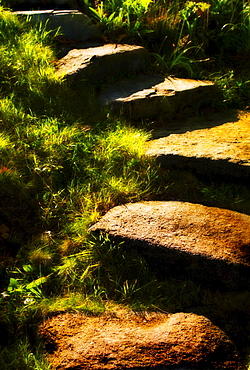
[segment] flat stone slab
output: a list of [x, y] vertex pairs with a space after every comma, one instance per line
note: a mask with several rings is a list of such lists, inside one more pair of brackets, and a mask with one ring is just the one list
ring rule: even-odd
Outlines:
[[149, 54], [146, 49], [140, 46], [112, 44], [107, 44], [99, 46], [85, 49], [74, 49], [68, 52], [69, 53], [57, 62], [57, 73], [66, 75], [68, 81], [77, 84], [81, 81], [87, 80], [89, 82], [97, 84], [107, 80], [110, 81], [123, 75], [133, 74], [146, 69], [148, 65]]
[[163, 277], [175, 276], [180, 277], [192, 276], [196, 280], [213, 287], [219, 287], [229, 289], [250, 289], [250, 216], [224, 209], [177, 201], [170, 202], [150, 201], [148, 202], [130, 203], [113, 208], [89, 229], [93, 232], [105, 232], [111, 237], [125, 242], [124, 246], [138, 248], [148, 261], [151, 266]]
[[47, 9], [49, 8], [47, 7], [53, 8], [68, 9], [66, 8], [73, 9], [78, 9], [79, 3], [75, 0], [47, 0], [42, 2], [41, 0], [16, 0], [14, 3], [14, 7], [18, 6], [21, 9], [30, 9], [35, 8], [37, 9], [43, 7]]
[[[194, 171], [200, 174], [211, 176], [217, 176], [243, 178], [250, 178], [250, 113], [239, 113], [238, 118], [232, 121], [221, 123], [215, 121], [214, 127], [195, 129], [179, 134], [171, 134], [165, 137], [150, 141], [146, 145], [146, 154], [154, 157], [165, 167], [169, 169], [188, 170]], [[213, 124], [213, 120], [209, 123]]]
[[129, 79], [123, 80], [109, 86], [101, 92], [99, 99], [102, 104], [111, 106], [116, 111], [121, 111], [132, 119], [137, 120], [148, 118], [163, 116], [170, 120], [174, 117], [197, 112], [204, 104], [210, 104], [218, 99], [218, 91], [214, 84], [210, 81], [206, 81], [175, 78], [171, 77], [165, 78], [158, 75], [140, 75]]
[[233, 345], [226, 334], [205, 317], [190, 313], [178, 313], [170, 315], [150, 312], [134, 313], [123, 310], [115, 313], [109, 313], [96, 317], [75, 313], [60, 314], [46, 320], [40, 327], [40, 332], [50, 353], [48, 357], [53, 369], [61, 370], [88, 369], [94, 370], [115, 369], [159, 369], [163, 370], [173, 368], [177, 370], [205, 369], [242, 369]]
[[79, 41], [83, 41], [100, 36], [100, 31], [97, 26], [93, 25], [89, 17], [82, 13], [76, 10], [50, 10], [46, 10], [24, 11], [19, 11], [13, 12], [19, 16], [24, 16], [29, 17], [32, 23], [40, 22], [45, 25], [48, 30], [57, 30], [60, 26], [60, 32], [66, 37], [70, 39]]

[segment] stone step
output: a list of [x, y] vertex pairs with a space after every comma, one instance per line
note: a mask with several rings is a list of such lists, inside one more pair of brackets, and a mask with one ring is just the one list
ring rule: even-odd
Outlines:
[[217, 326], [204, 316], [191, 313], [183, 313], [167, 314], [156, 312], [120, 310], [113, 312], [108, 312], [102, 315], [90, 315], [74, 312], [60, 313], [43, 320], [39, 327], [39, 335], [43, 340], [45, 347], [48, 351], [47, 358], [53, 369], [62, 370], [70, 369], [101, 370], [129, 369], [134, 370], [168, 370], [172, 369], [179, 370], [192, 370], [197, 369], [208, 370], [215, 369], [238, 370], [244, 368], [240, 362], [235, 346], [228, 336]]
[[158, 75], [139, 75], [128, 79], [122, 80], [108, 86], [100, 93], [99, 100], [102, 105], [108, 104], [115, 111], [122, 112], [132, 120], [137, 120], [149, 118], [155, 118], [164, 117], [168, 121], [174, 118], [195, 114], [204, 107], [212, 105], [218, 102], [218, 91], [215, 85], [209, 81], [205, 81], [170, 77], [166, 78]]
[[72, 49], [62, 58], [57, 61], [57, 73], [64, 75], [72, 86], [81, 86], [78, 84], [85, 82], [93, 83], [96, 86], [103, 84], [106, 81], [113, 81], [127, 75], [135, 74], [147, 70], [149, 63], [149, 54], [146, 49], [140, 46], [113, 44], [105, 44], [99, 46], [81, 49]]
[[44, 1], [38, 0], [16, 0], [11, 3], [13, 8], [14, 9], [18, 10], [41, 9], [41, 7], [47, 9], [65, 9], [66, 6], [66, 9], [79, 9], [79, 1], [77, 0], [48, 0]]
[[81, 41], [85, 41], [90, 39], [95, 38], [100, 36], [100, 32], [99, 28], [92, 23], [89, 17], [82, 13], [77, 10], [56, 10], [53, 9], [49, 10], [37, 10], [17, 11], [13, 13], [21, 17], [25, 17], [29, 19], [33, 24], [40, 22], [49, 30], [53, 31], [58, 29], [60, 26], [60, 32], [66, 37], [72, 40]]
[[233, 290], [250, 288], [250, 216], [232, 211], [185, 202], [171, 201], [147, 201], [149, 202], [130, 203], [113, 208], [94, 225], [90, 228], [90, 232], [103, 232], [119, 241], [123, 241], [125, 247], [138, 249], [145, 257], [150, 265], [160, 277], [165, 279], [170, 277], [185, 278], [191, 278], [198, 282], [213, 288], [219, 288]]
[[[226, 114], [227, 119], [225, 123], [223, 115], [216, 117], [211, 122], [203, 122], [203, 129], [194, 122], [194, 125], [189, 119], [189, 127], [186, 121], [186, 132], [171, 134], [168, 130], [168, 135], [148, 142], [146, 145], [146, 154], [156, 158], [162, 165], [168, 169], [189, 170], [199, 174], [206, 175], [211, 177], [218, 176], [225, 178], [249, 179], [250, 175], [250, 114], [241, 112], [236, 115], [235, 111], [231, 111], [231, 118]], [[165, 134], [167, 133], [165, 128]]]

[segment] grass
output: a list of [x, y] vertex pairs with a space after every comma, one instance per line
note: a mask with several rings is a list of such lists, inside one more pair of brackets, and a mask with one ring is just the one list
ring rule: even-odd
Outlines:
[[[59, 311], [76, 310], [98, 314], [121, 306], [144, 309], [149, 308], [174, 312], [182, 310], [207, 313], [233, 337], [246, 358], [249, 344], [248, 333], [239, 335], [245, 330], [236, 312], [240, 312], [248, 321], [249, 292], [231, 293], [213, 292], [198, 285], [191, 280], [181, 281], [174, 279], [160, 282], [139, 253], [126, 250], [123, 244], [116, 244], [105, 235], [94, 237], [89, 235], [88, 227], [115, 205], [149, 199], [182, 200], [226, 208], [249, 214], [249, 186], [199, 178], [187, 172], [163, 171], [151, 160], [144, 156], [143, 145], [151, 137], [147, 130], [138, 128], [99, 109], [92, 90], [77, 92], [72, 91], [63, 80], [55, 74], [54, 63], [56, 57], [54, 37], [41, 26], [33, 27], [29, 22], [21, 21], [8, 10], [0, 8], [0, 144], [0, 243], [1, 253], [0, 266], [1, 286], [0, 308], [0, 327], [6, 342], [0, 342], [0, 369], [49, 369], [49, 365], [43, 357], [40, 343], [36, 336], [36, 328], [42, 317]], [[102, 26], [108, 39], [142, 43], [157, 56], [157, 67], [162, 71], [188, 76], [212, 76], [224, 94], [225, 105], [245, 108], [249, 103], [249, 70], [244, 68], [248, 53], [249, 9], [247, 3], [224, 0], [199, 3], [160, 0], [156, 2], [128, 1], [104, 1], [91, 10]], [[223, 48], [217, 54], [211, 52], [211, 43], [219, 44], [223, 38]], [[229, 45], [234, 45], [233, 57], [228, 62]], [[230, 326], [230, 315], [234, 315], [236, 326]]]

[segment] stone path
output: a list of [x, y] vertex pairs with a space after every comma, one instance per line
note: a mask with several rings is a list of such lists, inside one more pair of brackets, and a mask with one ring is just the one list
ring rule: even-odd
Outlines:
[[194, 279], [207, 285], [232, 289], [250, 289], [250, 216], [227, 210], [184, 202], [166, 202], [148, 201], [150, 202], [131, 203], [115, 207], [104, 216], [89, 230], [107, 233], [110, 237], [123, 241], [128, 248], [140, 248], [141, 253], [146, 257], [150, 266], [157, 266], [157, 271], [162, 277], [180, 276]]
[[60, 314], [47, 320], [40, 327], [40, 334], [46, 342], [47, 347], [50, 353], [49, 358], [53, 368], [59, 370], [74, 369], [81, 370], [128, 369], [137, 370], [144, 369], [165, 370], [169, 369], [182, 370], [200, 369], [204, 370], [221, 369], [238, 369], [243, 368], [233, 344], [225, 334], [209, 320], [203, 316], [187, 313], [165, 314], [149, 312], [135, 312], [122, 310], [94, 317], [76, 313], [70, 313]]
[[207, 176], [229, 178], [236, 178], [246, 180], [250, 177], [250, 113], [239, 113], [237, 117], [232, 118], [236, 112], [232, 112], [231, 122], [216, 121], [216, 119], [209, 121], [210, 125], [214, 124], [214, 127], [206, 127], [207, 122], [203, 122], [204, 127], [199, 129], [192, 129], [192, 124], [188, 127], [186, 132], [172, 134], [168, 132], [167, 136], [148, 142], [146, 146], [146, 153], [150, 156], [155, 157], [162, 165], [168, 169], [190, 170]]
[[97, 46], [70, 50], [66, 55], [57, 62], [57, 73], [60, 74], [65, 75], [67, 79], [73, 86], [82, 84], [82, 88], [84, 88], [84, 83], [88, 82], [93, 83], [98, 85], [107, 81], [117, 79], [121, 74], [126, 75], [137, 73], [145, 70], [149, 59], [149, 54], [143, 47], [139, 46], [125, 45], [107, 44]]
[[180, 117], [191, 115], [201, 110], [203, 105], [207, 106], [214, 103], [218, 95], [218, 93], [213, 83], [209, 81], [202, 81], [169, 77], [165, 78], [158, 75], [140, 75], [134, 77], [125, 79], [109, 85], [101, 92], [99, 100], [103, 104], [108, 104], [115, 112], [121, 112], [132, 120], [137, 121], [150, 118], [155, 119], [163, 118], [167, 121]]
[[73, 88], [86, 88], [86, 83], [91, 83], [98, 87], [105, 86], [99, 94], [98, 98], [101, 104], [110, 106], [117, 111], [126, 115], [132, 120], [165, 116], [168, 120], [179, 115], [190, 115], [206, 106], [215, 105], [218, 99], [218, 91], [212, 82], [204, 81], [181, 79], [153, 75], [149, 72], [151, 68], [149, 53], [142, 46], [113, 44], [103, 44], [92, 47], [85, 46], [81, 43], [90, 39], [98, 40], [98, 32], [88, 20], [86, 16], [76, 11], [60, 11], [48, 10], [46, 11], [33, 11], [15, 12], [20, 16], [29, 16], [33, 22], [42, 21], [51, 31], [61, 25], [61, 29], [68, 38], [75, 38], [75, 49], [73, 44], [63, 57], [57, 62], [57, 73], [64, 75]]
[[119, 114], [123, 114], [132, 120], [138, 120], [163, 116], [170, 121], [173, 117], [193, 114], [204, 107], [215, 103], [218, 98], [218, 92], [215, 86], [212, 82], [168, 77], [168, 78], [159, 75], [145, 74], [150, 66], [149, 53], [142, 47], [138, 46], [114, 44], [107, 44], [86, 48], [80, 48], [71, 50], [62, 58], [57, 62], [57, 73], [65, 75], [67, 79], [73, 88], [84, 88], [84, 83], [90, 81], [97, 86], [104, 86], [98, 94], [98, 99], [101, 105], [107, 105]]
[[[108, 44], [100, 44], [98, 31], [85, 16], [75, 11], [65, 11], [57, 12], [53, 11], [29, 13], [35, 22], [39, 17], [44, 23], [47, 18], [51, 30], [61, 24], [66, 37], [75, 39], [75, 46], [64, 48], [57, 64], [57, 73], [64, 74], [72, 88], [85, 88], [87, 82], [95, 86], [100, 104], [112, 107], [114, 112], [123, 113], [132, 120], [156, 119], [166, 126], [156, 127], [155, 139], [146, 144], [146, 154], [155, 158], [168, 169], [188, 170], [211, 176], [235, 177], [242, 180], [248, 179], [250, 175], [250, 114], [219, 121], [213, 115], [213, 107], [220, 98], [217, 88], [209, 81], [186, 80], [151, 74], [149, 52], [139, 46]], [[116, 312], [97, 317], [68, 313], [49, 318], [40, 327], [40, 334], [45, 341], [52, 366], [56, 369], [173, 369], [179, 370], [204, 369], [245, 369], [238, 357], [234, 346], [228, 337], [206, 317], [188, 313], [163, 314], [145, 312], [142, 317], [129, 312], [120, 315]], [[117, 240], [123, 240], [126, 248], [137, 248], [148, 261], [149, 266], [165, 279], [174, 276], [181, 280], [191, 277], [202, 285], [224, 290], [250, 290], [250, 216], [226, 210], [177, 201], [173, 202], [143, 202], [118, 206], [111, 210], [95, 225], [90, 228], [91, 233], [104, 232]], [[90, 38], [94, 38], [92, 46], [83, 43]], [[199, 112], [201, 119], [187, 117]], [[186, 119], [178, 122], [177, 117]], [[28, 16], [21, 11], [20, 16]], [[90, 28], [85, 31], [85, 25]]]
[[[69, 39], [80, 41], [84, 41], [100, 36], [100, 32], [98, 27], [94, 26], [89, 18], [84, 14], [76, 10], [69, 9], [65, 10], [52, 9], [48, 10], [31, 10], [19, 11], [13, 12], [21, 17], [27, 17], [34, 24], [40, 22], [44, 25], [46, 25], [47, 29], [51, 31], [56, 30], [60, 27], [60, 32]], [[35, 0], [33, 4], [34, 7]]]

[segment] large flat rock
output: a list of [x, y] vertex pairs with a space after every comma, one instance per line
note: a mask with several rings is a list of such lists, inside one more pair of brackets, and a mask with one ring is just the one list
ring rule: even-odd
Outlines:
[[175, 201], [171, 202], [150, 201], [148, 202], [130, 203], [113, 208], [94, 225], [89, 230], [93, 232], [102, 231], [119, 240], [125, 241], [125, 246], [137, 248], [144, 254], [157, 273], [166, 277], [173, 276], [190, 276], [198, 281], [213, 287], [220, 287], [230, 289], [250, 289], [250, 216], [228, 210], [184, 202]]
[[178, 313], [170, 315], [157, 313], [143, 312], [137, 314], [123, 310], [121, 312], [111, 313], [96, 317], [73, 313], [60, 314], [45, 321], [40, 327], [40, 332], [50, 353], [49, 359], [53, 369], [61, 370], [65, 369], [76, 370], [83, 369], [87, 370], [122, 369], [167, 369], [185, 370], [200, 369], [204, 370], [219, 369], [243, 369], [238, 359], [234, 346], [224, 332], [214, 325], [206, 317], [188, 313]]
[[17, 11], [13, 13], [23, 17], [28, 17], [31, 22], [34, 23], [41, 22], [49, 30], [56, 30], [60, 27], [60, 32], [66, 37], [73, 40], [86, 41], [86, 40], [100, 36], [100, 32], [97, 26], [93, 25], [89, 17], [82, 13], [76, 10], [44, 10], [22, 11]]
[[37, 9], [43, 7], [47, 9], [48, 9], [48, 7], [52, 9], [54, 8], [65, 9], [78, 9], [79, 3], [77, 0], [48, 0], [44, 1], [38, 0], [16, 0], [13, 4], [15, 9], [33, 9], [33, 8]]
[[121, 111], [131, 119], [136, 120], [164, 116], [166, 120], [170, 120], [174, 117], [193, 114], [202, 108], [203, 104], [208, 105], [218, 100], [218, 90], [212, 82], [208, 81], [175, 78], [171, 77], [166, 78], [158, 75], [140, 75], [111, 84], [102, 91], [99, 97], [101, 104], [106, 104], [113, 108], [114, 111]]
[[[189, 170], [210, 176], [218, 176], [240, 178], [250, 178], [250, 113], [239, 113], [238, 117], [228, 122], [219, 121], [214, 123], [213, 127], [195, 129], [182, 133], [169, 134], [168, 136], [150, 141], [146, 144], [146, 154], [154, 157], [165, 167], [169, 169]], [[212, 120], [209, 124], [213, 124]]]
[[57, 64], [57, 73], [66, 75], [67, 79], [72, 83], [79, 84], [80, 81], [88, 80], [90, 82], [97, 84], [106, 81], [110, 81], [125, 75], [132, 74], [142, 71], [148, 68], [148, 62], [149, 54], [146, 49], [140, 46], [112, 44], [106, 44], [95, 47], [84, 49], [74, 49], [68, 52], [67, 55], [60, 59]]

